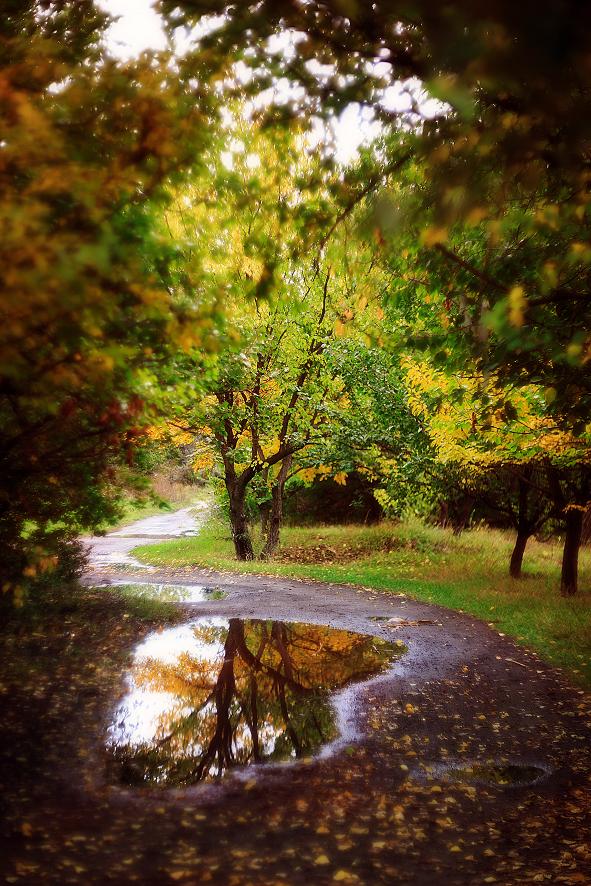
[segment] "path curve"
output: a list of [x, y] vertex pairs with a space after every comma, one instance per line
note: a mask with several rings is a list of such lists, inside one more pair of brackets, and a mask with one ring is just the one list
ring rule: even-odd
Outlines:
[[[589, 827], [591, 811], [582, 812], [581, 794], [589, 789], [591, 734], [588, 697], [528, 650], [470, 616], [396, 595], [346, 586], [252, 575], [222, 574], [207, 570], [160, 571], [152, 568], [148, 580], [222, 587], [228, 594], [225, 600], [185, 606], [187, 614], [272, 618], [315, 622], [402, 640], [409, 650], [389, 673], [359, 691], [349, 715], [360, 740], [353, 752], [289, 771], [267, 767], [251, 789], [249, 804], [261, 816], [274, 816], [267, 783], [271, 780], [273, 796], [284, 796], [292, 809], [308, 811], [323, 793], [334, 803], [335, 784], [347, 785], [347, 818], [337, 818], [348, 837], [331, 837], [330, 851], [323, 850], [316, 830], [317, 858], [329, 858], [325, 866], [310, 857], [290, 873], [290, 883], [349, 882], [391, 883], [395, 870], [398, 883], [431, 884], [435, 873], [444, 884], [555, 882], [591, 883], [591, 853], [581, 849], [581, 815]], [[539, 766], [549, 773], [535, 786], [505, 788], [483, 784], [461, 788], [433, 775], [448, 763], [496, 761]], [[223, 821], [232, 816], [241, 820], [242, 791], [230, 786], [222, 793], [201, 787], [182, 792], [196, 802], [207, 803]], [[287, 854], [267, 865], [267, 877], [274, 876], [289, 857], [294, 821], [291, 815], [273, 831], [273, 843]], [[257, 824], [251, 823], [228, 839], [235, 851], [267, 852]], [[121, 551], [122, 539], [143, 543], [146, 520], [125, 531], [105, 537], [106, 550]], [[388, 808], [388, 828], [398, 830], [401, 841], [381, 840], [380, 803]], [[124, 575], [102, 573], [96, 558], [91, 582], [121, 580]], [[378, 805], [377, 819], [363, 811], [373, 799]], [[316, 789], [307, 788], [308, 772], [314, 771]], [[167, 531], [153, 541], [169, 535], [174, 521], [161, 525]], [[408, 802], [395, 803], [397, 790]], [[357, 797], [359, 809], [348, 798]], [[571, 814], [563, 814], [570, 801]]]
[[142, 544], [152, 544], [163, 540], [196, 535], [206, 516], [207, 504], [203, 502], [197, 502], [187, 507], [174, 511], [164, 511], [160, 514], [141, 519], [105, 535], [82, 539], [88, 555], [89, 569], [91, 573], [103, 568], [132, 567], [148, 573], [152, 569], [129, 555], [130, 551]]
[[[160, 524], [159, 534], [146, 535], [146, 520], [91, 543], [91, 564], [85, 584], [100, 585], [125, 579], [216, 586], [228, 591], [226, 599], [180, 605], [178, 615], [188, 621], [199, 615], [258, 617], [322, 623], [404, 641], [409, 650], [388, 673], [359, 689], [350, 714], [358, 739], [330, 756], [288, 766], [264, 766], [219, 787], [206, 785], [183, 789], [126, 789], [107, 782], [104, 758], [105, 728], [122, 688], [122, 665], [149, 626], [133, 621], [119, 598], [93, 592], [90, 605], [104, 610], [94, 627], [96, 655], [93, 689], [70, 687], [88, 683], [85, 660], [80, 660], [81, 684], [70, 671], [51, 697], [43, 750], [48, 758], [35, 798], [18, 833], [38, 868], [12, 868], [9, 882], [79, 884], [120, 883], [245, 886], [332, 886], [337, 883], [424, 886], [481, 886], [486, 883], [519, 886], [536, 883], [591, 884], [591, 851], [585, 836], [591, 831], [591, 700], [533, 654], [470, 616], [395, 595], [341, 585], [200, 570], [169, 572], [116, 568], [117, 557], [126, 556], [144, 538], [154, 541], [180, 530], [171, 521]], [[440, 773], [445, 765], [488, 761], [540, 766], [548, 775], [529, 787], [448, 782]], [[30, 871], [43, 870], [42, 880]]]

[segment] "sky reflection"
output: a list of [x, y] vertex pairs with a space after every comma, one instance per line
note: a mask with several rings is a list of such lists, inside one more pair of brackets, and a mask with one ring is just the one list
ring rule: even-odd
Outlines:
[[131, 785], [164, 784], [175, 786], [218, 778], [237, 766], [309, 756], [337, 736], [336, 718], [329, 694], [352, 682], [368, 678], [386, 669], [401, 653], [400, 647], [374, 637], [316, 625], [258, 620], [208, 618], [151, 634], [136, 648], [133, 669], [127, 677], [127, 693], [116, 710], [108, 730], [108, 758], [116, 780]]

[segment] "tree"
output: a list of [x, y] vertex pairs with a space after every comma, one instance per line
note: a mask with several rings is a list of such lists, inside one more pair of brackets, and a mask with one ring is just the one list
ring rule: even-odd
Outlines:
[[332, 340], [342, 335], [357, 306], [363, 310], [382, 276], [376, 272], [371, 251], [360, 247], [351, 255], [345, 225], [334, 226], [335, 210], [330, 195], [334, 180], [296, 135], [248, 127], [239, 119], [228, 130], [223, 146], [211, 154], [209, 169], [214, 171], [207, 194], [197, 181], [195, 203], [189, 190], [179, 193], [176, 213], [168, 214], [172, 242], [208, 242], [206, 256], [191, 246], [184, 258], [199, 276], [201, 293], [223, 292], [229, 319], [205, 390], [195, 378], [197, 354], [179, 358], [170, 373], [171, 391], [168, 408], [173, 425], [196, 434], [201, 451], [221, 462], [236, 553], [241, 560], [254, 558], [247, 509], [247, 494], [256, 486], [257, 497], [268, 517], [262, 558], [271, 557], [279, 542], [285, 484], [290, 474], [292, 458], [320, 440], [329, 402], [338, 394], [340, 384], [329, 358]]
[[89, 1], [8, 4], [0, 24], [0, 103], [4, 125], [0, 148], [1, 286], [0, 375], [0, 537], [5, 557], [3, 590], [19, 596], [22, 581], [55, 564], [56, 544], [84, 529], [92, 529], [114, 513], [116, 495], [110, 481], [117, 465], [129, 463], [144, 421], [151, 354], [173, 340], [199, 316], [174, 304], [164, 282], [170, 255], [156, 237], [155, 217], [166, 196], [165, 188], [189, 162], [194, 163], [208, 136], [207, 118], [213, 106], [203, 84], [199, 111], [195, 107], [196, 90], [161, 57], [159, 66], [149, 57], [123, 64], [109, 57], [101, 41], [109, 19]]
[[509, 565], [509, 573], [512, 578], [521, 578], [523, 559], [528, 540], [540, 531], [551, 517], [556, 515], [549, 497], [543, 462], [534, 460], [501, 465], [487, 471], [482, 478], [477, 498], [488, 507], [505, 517], [516, 531], [516, 538]]
[[512, 387], [534, 383], [544, 388], [548, 411], [565, 429], [583, 432], [589, 414], [589, 377], [585, 347], [587, 263], [583, 248], [572, 245], [577, 236], [587, 237], [585, 202], [569, 204], [566, 187], [548, 181], [533, 192], [517, 187], [506, 192], [501, 202], [498, 197], [499, 174], [486, 158], [472, 168], [482, 205], [472, 207], [467, 219], [455, 205], [462, 202], [462, 188], [450, 186], [446, 212], [438, 207], [434, 168], [416, 164], [374, 197], [368, 224], [380, 226], [380, 248], [393, 280], [391, 298], [413, 303], [418, 322], [410, 335], [423, 336], [423, 343], [441, 360], [459, 367], [469, 358], [481, 374], [492, 374]]
[[563, 464], [562, 468], [548, 460], [547, 465], [547, 472], [549, 492], [557, 512], [564, 521], [565, 537], [562, 562], [560, 591], [563, 596], [570, 596], [576, 594], [578, 587], [578, 558], [582, 535], [584, 515], [591, 499], [591, 474], [588, 461]]
[[212, 378], [210, 392], [196, 402], [188, 401], [179, 406], [174, 423], [197, 434], [197, 444], [221, 460], [229, 506], [229, 514], [236, 554], [239, 559], [254, 559], [246, 508], [247, 493], [253, 480], [263, 474], [270, 487], [272, 504], [264, 556], [269, 557], [278, 543], [284, 485], [292, 456], [312, 443], [322, 419], [325, 399], [332, 385], [330, 375], [326, 372], [323, 354], [332, 321], [328, 308], [329, 274], [322, 279], [318, 270], [312, 269], [308, 278], [303, 270], [292, 269], [289, 273], [289, 295], [274, 303], [257, 301], [242, 306], [240, 312], [240, 352], [232, 350], [222, 354]]
[[342, 386], [342, 395], [330, 404], [323, 438], [316, 446], [295, 458], [301, 476], [308, 484], [319, 478], [336, 477], [338, 482], [346, 482], [347, 475], [357, 472], [372, 485], [373, 495], [387, 514], [399, 516], [406, 513], [425, 512], [436, 454], [421, 417], [412, 411], [400, 355], [389, 353], [359, 332], [373, 328], [381, 311], [376, 315], [375, 308], [363, 320], [359, 317], [350, 322], [357, 327], [348, 337], [337, 339], [328, 356], [332, 369]]
[[459, 374], [433, 368], [427, 360], [407, 359], [409, 394], [414, 410], [422, 417], [441, 464], [459, 466], [468, 474], [474, 502], [478, 498], [509, 517], [518, 534], [511, 564], [513, 572], [519, 572], [527, 538], [551, 518], [564, 522], [566, 534], [562, 568], [561, 593], [576, 593], [577, 558], [580, 544], [583, 513], [590, 497], [588, 482], [589, 435], [577, 436], [563, 430], [549, 413], [542, 392], [534, 386], [508, 389], [491, 378], [486, 380], [487, 402], [481, 412], [483, 378], [476, 374]]
[[[333, 115], [355, 100], [369, 109], [384, 127], [385, 141], [365, 168], [362, 182], [353, 174], [341, 192], [345, 209], [367, 194], [381, 190], [391, 168], [399, 169], [401, 139], [406, 145], [405, 157], [419, 161], [428, 194], [428, 212], [419, 218], [422, 252], [420, 262], [440, 273], [464, 339], [481, 358], [482, 369], [505, 373], [512, 383], [536, 382], [553, 391], [555, 415], [577, 430], [587, 422], [591, 404], [587, 349], [591, 331], [588, 294], [590, 261], [588, 168], [590, 72], [583, 60], [589, 54], [589, 10], [572, 0], [550, 0], [540, 17], [535, 6], [494, 0], [485, 8], [466, 0], [437, 5], [429, 1], [385, 0], [369, 7], [358, 2], [293, 3], [229, 4], [224, 0], [166, 2], [162, 6], [172, 25], [191, 25], [203, 15], [221, 14], [205, 42], [213, 65], [230, 73], [237, 57], [251, 68], [250, 95], [283, 77], [292, 85], [286, 99], [269, 108], [269, 114], [289, 120]], [[395, 201], [381, 200], [378, 222], [382, 238], [399, 229], [399, 209]], [[297, 52], [280, 52], [269, 38], [280, 33], [297, 44]], [[240, 81], [228, 74], [228, 88], [245, 91]], [[427, 107], [427, 95], [440, 101]], [[470, 247], [480, 239], [477, 255]]]

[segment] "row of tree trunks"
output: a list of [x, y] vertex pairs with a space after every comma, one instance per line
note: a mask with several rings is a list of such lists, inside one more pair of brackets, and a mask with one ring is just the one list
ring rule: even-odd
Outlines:
[[[562, 562], [560, 592], [562, 596], [571, 596], [577, 593], [578, 587], [578, 561], [583, 532], [585, 510], [582, 506], [565, 507], [562, 493], [559, 494], [555, 483], [550, 486], [556, 490], [555, 497], [557, 509], [562, 512], [565, 523], [565, 535]], [[525, 475], [519, 479], [519, 500], [517, 530], [517, 536], [510, 563], [510, 575], [514, 578], [520, 578], [522, 573], [522, 562], [528, 540], [534, 533], [535, 529], [528, 517], [528, 500], [530, 488], [530, 475]]]
[[[565, 523], [565, 537], [562, 560], [560, 592], [564, 596], [571, 596], [577, 593], [578, 587], [578, 560], [582, 534], [584, 511], [577, 509], [572, 509], [566, 512]], [[520, 578], [522, 574], [522, 562], [527, 543], [532, 533], [527, 531], [519, 531], [517, 536], [510, 563], [510, 575], [514, 578]]]
[[[560, 591], [563, 596], [575, 595], [578, 588], [578, 559], [583, 533], [586, 510], [580, 506], [565, 507], [562, 498], [556, 501], [557, 508], [562, 510], [565, 526], [565, 539], [563, 552]], [[246, 483], [236, 476], [232, 465], [230, 470], [226, 470], [226, 486], [229, 498], [232, 533], [236, 555], [239, 560], [253, 560], [255, 555], [246, 510]], [[260, 556], [261, 561], [271, 559], [279, 544], [283, 513], [283, 505], [285, 484], [291, 467], [293, 456], [289, 455], [280, 462], [279, 470], [271, 491], [271, 501], [263, 506], [261, 513], [261, 526], [267, 538]], [[522, 566], [527, 543], [537, 529], [529, 513], [530, 475], [527, 471], [519, 479], [516, 541], [511, 555], [509, 571], [512, 578], [521, 578]], [[558, 489], [551, 481], [551, 487]]]

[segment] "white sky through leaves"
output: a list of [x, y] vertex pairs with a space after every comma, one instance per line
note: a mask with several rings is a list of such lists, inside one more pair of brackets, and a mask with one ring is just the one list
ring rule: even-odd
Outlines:
[[[145, 50], [162, 50], [167, 48], [168, 42], [161, 18], [150, 0], [97, 0], [99, 6], [118, 20], [110, 26], [107, 36], [107, 43], [111, 54], [123, 59], [135, 57]], [[378, 133], [378, 125], [368, 120], [366, 111], [361, 111], [357, 105], [350, 105], [333, 124], [337, 159], [345, 164], [354, 158], [360, 145]], [[183, 45], [185, 41], [180, 37], [178, 42]]]

